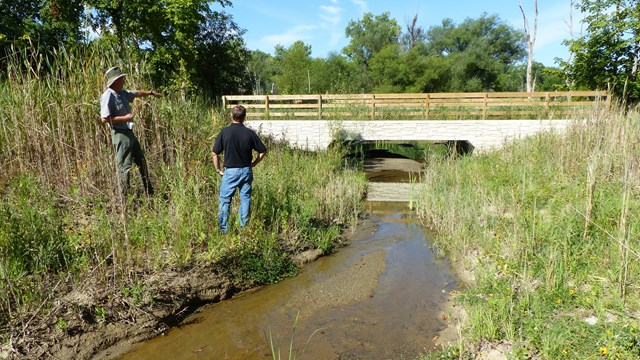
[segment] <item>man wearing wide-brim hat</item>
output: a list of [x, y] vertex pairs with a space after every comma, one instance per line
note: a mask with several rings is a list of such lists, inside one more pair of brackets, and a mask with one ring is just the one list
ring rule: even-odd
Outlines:
[[149, 178], [147, 166], [143, 151], [139, 142], [133, 131], [134, 120], [130, 104], [137, 97], [143, 97], [147, 96], [162, 97], [160, 92], [137, 90], [133, 91], [124, 89], [124, 83], [127, 75], [117, 67], [113, 67], [105, 72], [107, 88], [101, 96], [100, 101], [101, 107], [100, 114], [102, 122], [107, 124], [111, 128], [112, 142], [114, 147], [118, 182], [121, 195], [125, 196], [129, 187], [129, 174], [133, 161], [138, 166], [146, 194], [152, 195], [154, 191]]

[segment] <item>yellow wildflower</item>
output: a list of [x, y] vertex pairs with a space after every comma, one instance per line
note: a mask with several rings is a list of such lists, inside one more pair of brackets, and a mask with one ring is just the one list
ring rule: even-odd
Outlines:
[[599, 351], [602, 356], [606, 356], [608, 352], [607, 348], [605, 347], [600, 347]]

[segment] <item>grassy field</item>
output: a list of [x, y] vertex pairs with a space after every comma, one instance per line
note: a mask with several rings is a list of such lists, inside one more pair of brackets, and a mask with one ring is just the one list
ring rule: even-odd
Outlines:
[[[123, 205], [116, 195], [115, 168], [109, 131], [99, 122], [99, 97], [104, 89], [104, 70], [116, 64], [128, 73], [126, 88], [151, 90], [144, 62], [136, 62], [129, 56], [117, 56], [115, 51], [89, 48], [69, 52], [63, 50], [51, 57], [24, 53], [8, 63], [7, 77], [0, 79], [0, 161], [3, 165], [0, 181], [0, 343], [0, 349], [19, 352], [29, 328], [41, 320], [53, 329], [67, 330], [69, 318], [49, 318], [59, 298], [86, 285], [88, 277], [101, 284], [106, 297], [142, 307], [153, 303], [154, 294], [144, 287], [140, 277], [167, 269], [179, 271], [203, 265], [216, 267], [235, 284], [245, 287], [274, 282], [297, 271], [290, 256], [313, 247], [329, 254], [340, 240], [343, 229], [353, 223], [359, 213], [365, 185], [364, 175], [348, 168], [340, 148], [318, 153], [297, 151], [265, 138], [269, 156], [255, 169], [254, 198], [251, 225], [244, 232], [234, 228], [226, 236], [217, 232], [217, 200], [220, 177], [215, 174], [211, 159], [211, 150], [216, 133], [229, 123], [230, 117], [205, 98], [182, 99], [180, 94], [169, 94], [163, 99], [138, 98], [134, 105], [135, 131], [145, 151], [156, 193], [151, 199], [133, 192]], [[111, 308], [101, 304], [89, 304], [85, 310], [94, 320], [118, 319]], [[135, 168], [132, 172], [132, 189], [141, 189], [140, 179]]]
[[454, 302], [463, 307], [466, 313], [461, 340], [447, 349], [430, 355], [428, 359], [473, 359], [486, 344], [507, 344], [509, 359], [593, 359], [597, 358], [640, 359], [640, 335], [637, 330], [640, 314], [640, 169], [640, 114], [636, 110], [625, 113], [596, 113], [588, 115], [586, 125], [575, 125], [564, 137], [557, 134], [541, 134], [507, 146], [502, 150], [456, 159], [428, 159], [429, 164], [417, 203], [420, 219], [437, 233], [435, 248], [475, 275], [475, 279], [452, 295]]

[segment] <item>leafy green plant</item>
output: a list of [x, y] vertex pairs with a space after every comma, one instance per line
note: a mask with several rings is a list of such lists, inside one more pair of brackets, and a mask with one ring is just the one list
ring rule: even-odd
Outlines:
[[50, 193], [43, 192], [43, 188], [35, 177], [25, 176], [16, 179], [11, 183], [6, 191], [4, 206], [0, 210], [0, 247], [2, 254], [1, 265], [5, 279], [18, 277], [22, 274], [41, 274], [49, 272], [55, 273], [66, 269], [76, 256], [64, 230], [63, 218]]
[[134, 305], [139, 305], [143, 304], [145, 295], [145, 287], [137, 278], [133, 280], [131, 285], [123, 288], [122, 292], [123, 296], [127, 297], [132, 299]]
[[105, 307], [100, 306], [96, 306], [94, 309], [94, 315], [97, 321], [100, 322], [105, 322], [107, 317], [107, 311]]
[[253, 285], [271, 284], [280, 280], [285, 277], [294, 275], [298, 270], [286, 253], [273, 248], [268, 251], [249, 248], [238, 248], [227, 255], [220, 261], [226, 272], [236, 282]]
[[56, 322], [56, 328], [57, 328], [64, 331], [65, 330], [68, 328], [68, 324], [64, 318], [60, 317], [59, 316]]

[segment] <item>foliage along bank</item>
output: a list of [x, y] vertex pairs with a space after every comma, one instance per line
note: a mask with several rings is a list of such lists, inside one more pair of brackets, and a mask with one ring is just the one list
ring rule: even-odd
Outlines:
[[540, 134], [506, 146], [501, 150], [450, 161], [431, 161], [417, 202], [418, 212], [424, 223], [436, 231], [436, 246], [466, 270], [475, 274], [475, 280], [453, 295], [452, 299], [466, 310], [467, 316], [459, 342], [429, 358], [440, 359], [471, 358], [485, 343], [508, 344], [510, 351], [516, 358], [577, 359], [608, 357], [627, 359], [640, 357], [640, 289], [637, 285], [640, 272], [639, 216], [640, 212], [640, 112], [586, 114], [586, 124], [576, 123], [566, 135]]
[[[217, 201], [219, 182], [211, 162], [212, 143], [218, 131], [229, 123], [229, 116], [201, 97], [184, 100], [172, 95], [153, 101], [137, 99], [133, 106], [137, 134], [145, 150], [152, 180], [156, 186], [156, 196], [147, 198], [140, 194], [131, 194], [126, 203], [126, 214], [116, 195], [113, 154], [108, 131], [99, 120], [99, 96], [104, 88], [104, 69], [117, 64], [128, 74], [126, 88], [149, 89], [147, 64], [136, 62], [133, 57], [100, 47], [89, 46], [83, 49], [58, 51], [55, 57], [34, 57], [32, 62], [13, 61], [8, 64], [8, 77], [0, 82], [0, 116], [3, 120], [0, 132], [0, 160], [4, 165], [0, 181], [0, 350], [18, 356], [33, 356], [43, 331], [54, 337], [46, 340], [54, 343], [82, 329], [85, 324], [128, 323], [122, 316], [136, 309], [148, 309], [160, 305], [153, 300], [180, 289], [150, 287], [148, 281], [153, 275], [170, 272], [182, 277], [197, 276], [196, 268], [217, 275], [237, 289], [274, 282], [297, 271], [291, 257], [310, 248], [327, 254], [340, 244], [341, 233], [358, 215], [365, 184], [364, 176], [346, 167], [340, 148], [318, 153], [299, 152], [266, 138], [269, 156], [255, 171], [252, 220], [247, 230], [223, 235], [217, 232]], [[132, 170], [132, 189], [140, 188], [138, 173]], [[186, 303], [176, 302], [174, 312], [183, 309]]]

